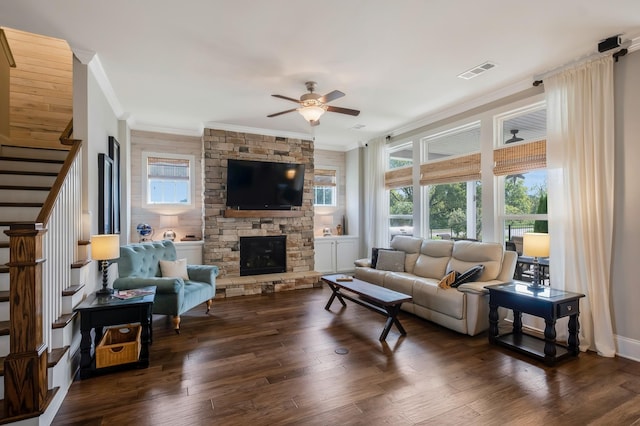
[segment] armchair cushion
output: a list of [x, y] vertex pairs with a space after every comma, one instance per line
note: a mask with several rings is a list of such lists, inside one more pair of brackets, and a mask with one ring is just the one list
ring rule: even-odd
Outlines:
[[166, 260], [161, 260], [159, 261], [161, 272], [163, 277], [172, 277], [181, 278], [185, 280], [189, 280], [189, 276], [187, 272], [187, 259], [179, 259], [174, 261]]

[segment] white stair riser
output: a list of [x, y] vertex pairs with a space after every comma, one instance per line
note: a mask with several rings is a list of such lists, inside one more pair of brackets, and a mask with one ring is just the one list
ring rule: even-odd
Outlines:
[[72, 346], [73, 339], [80, 336], [80, 324], [79, 317], [77, 317], [63, 328], [57, 329], [52, 330], [51, 339], [51, 348], [61, 348], [67, 346]]
[[2, 335], [4, 336], [0, 336], [0, 357], [5, 357], [9, 354], [10, 346], [10, 336], [8, 335]]
[[4, 170], [19, 171], [51, 172], [57, 173], [61, 169], [61, 164], [55, 163], [28, 162], [22, 161], [18, 161], [0, 160], [0, 169]]
[[7, 202], [38, 202], [43, 203], [46, 199], [48, 195], [49, 191], [23, 190], [12, 190], [0, 189], [0, 200]]
[[30, 186], [52, 186], [55, 181], [56, 177], [54, 176], [28, 175], [20, 175], [8, 174], [0, 173], [0, 182], [3, 182], [5, 184], [17, 185]]
[[62, 313], [67, 314], [72, 313], [74, 308], [80, 303], [81, 303], [84, 297], [84, 293], [82, 289], [71, 296], [62, 296]]
[[2, 301], [4, 302], [0, 302], [0, 321], [8, 321], [10, 318], [10, 305], [8, 301]]
[[64, 160], [69, 152], [65, 150], [58, 150], [12, 146], [2, 146], [0, 150], [0, 155], [7, 157], [33, 158], [44, 159], [51, 159]]
[[8, 273], [0, 273], [0, 291], [9, 291], [10, 289], [10, 285], [9, 278], [10, 274]]
[[0, 221], [22, 222], [26, 222], [35, 221], [41, 209], [40, 207], [4, 207], [0, 209]]
[[8, 247], [0, 247], [0, 265], [3, 265], [9, 262], [10, 258], [10, 251]]

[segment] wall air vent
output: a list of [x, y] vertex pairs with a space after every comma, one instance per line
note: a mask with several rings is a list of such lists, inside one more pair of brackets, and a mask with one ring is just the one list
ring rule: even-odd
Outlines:
[[492, 62], [486, 62], [479, 65], [458, 75], [458, 77], [467, 80], [471, 79], [495, 67], [497, 65]]

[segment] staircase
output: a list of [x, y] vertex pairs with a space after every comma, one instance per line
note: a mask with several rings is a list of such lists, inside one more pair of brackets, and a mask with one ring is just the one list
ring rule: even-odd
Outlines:
[[52, 149], [0, 146], [0, 371], [2, 377], [0, 384], [0, 425], [18, 421], [22, 424], [47, 424], [52, 420], [72, 381], [78, 366], [79, 332], [79, 321], [72, 309], [84, 299], [84, 284], [90, 271], [86, 251], [88, 242], [81, 240], [81, 165], [80, 156], [81, 142], [68, 138], [71, 131], [71, 122], [67, 129], [65, 143], [71, 145], [71, 149]]

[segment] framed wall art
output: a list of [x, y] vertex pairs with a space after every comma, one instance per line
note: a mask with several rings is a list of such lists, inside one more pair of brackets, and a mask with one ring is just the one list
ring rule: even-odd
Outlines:
[[98, 208], [99, 212], [98, 217], [98, 234], [113, 234], [113, 162], [109, 156], [103, 153], [98, 154], [99, 190]]
[[109, 136], [109, 156], [112, 161], [112, 194], [113, 200], [112, 207], [112, 233], [119, 234], [121, 231], [120, 227], [121, 223], [121, 189], [120, 156], [120, 145], [114, 136]]

